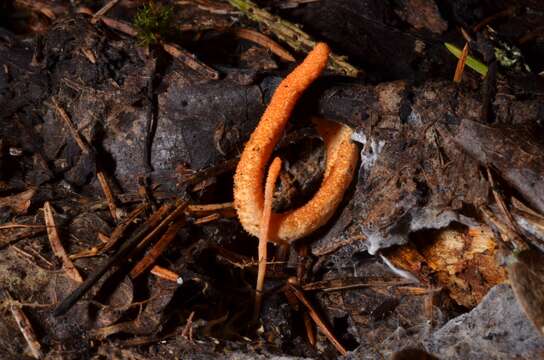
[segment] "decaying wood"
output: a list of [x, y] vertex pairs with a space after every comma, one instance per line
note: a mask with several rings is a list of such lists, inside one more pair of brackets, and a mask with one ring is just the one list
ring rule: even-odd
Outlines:
[[425, 244], [417, 248], [411, 244], [385, 251], [387, 258], [397, 267], [408, 271], [428, 286], [432, 285], [428, 282], [431, 277], [436, 279], [437, 285], [449, 291], [449, 296], [459, 304], [464, 306], [471, 307], [477, 305], [486, 294], [490, 288], [506, 280], [507, 274], [505, 270], [496, 260], [499, 255], [499, 248], [494, 235], [490, 228], [486, 226], [465, 229], [461, 227], [450, 227], [440, 230], [424, 232], [416, 236], [425, 239]]
[[[528, 203], [541, 213], [544, 213], [544, 183], [543, 179], [544, 169], [544, 155], [542, 151], [542, 139], [537, 136], [538, 130], [532, 131], [530, 123], [517, 126], [511, 126], [504, 124], [490, 125], [464, 119], [458, 128], [454, 130], [454, 139], [461, 147], [484, 165], [494, 167], [506, 181], [523, 195]], [[506, 107], [502, 111], [508, 111]]]

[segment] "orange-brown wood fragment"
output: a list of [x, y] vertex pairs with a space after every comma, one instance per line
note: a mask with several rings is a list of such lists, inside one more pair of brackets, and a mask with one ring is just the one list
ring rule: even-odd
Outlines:
[[[299, 98], [315, 79], [317, 79], [327, 64], [329, 49], [326, 44], [320, 43], [311, 51], [303, 62], [282, 81], [272, 98], [256, 129], [251, 136], [243, 152], [234, 177], [234, 203], [239, 219], [245, 230], [254, 235], [259, 236], [260, 215], [263, 211], [264, 197], [262, 186], [265, 168]], [[324, 178], [320, 188], [309, 202], [297, 209], [284, 213], [271, 215], [269, 240], [278, 243], [294, 241], [311, 233], [326, 223], [333, 215], [351, 181], [358, 157], [357, 146], [351, 142], [352, 129], [330, 121], [320, 119], [315, 121], [318, 132], [324, 137], [327, 158]]]
[[180, 284], [182, 280], [181, 279], [178, 274], [170, 270], [165, 268], [158, 265], [155, 265], [151, 268], [150, 273], [160, 278], [173, 282]]
[[461, 83], [462, 77], [464, 71], [466, 60], [468, 56], [468, 52], [469, 48], [468, 43], [466, 43], [462, 51], [462, 53], [458, 60], [458, 61], [455, 72], [453, 81], [457, 83]]

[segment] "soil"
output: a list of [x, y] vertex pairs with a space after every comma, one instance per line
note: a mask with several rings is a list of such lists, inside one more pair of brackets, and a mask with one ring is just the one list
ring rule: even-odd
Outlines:
[[[301, 62], [304, 49], [294, 48], [263, 23], [252, 21], [228, 1], [145, 2], [121, 0], [96, 24], [90, 17], [107, 2], [14, 0], [0, 3], [0, 355], [4, 359], [36, 358], [55, 359], [230, 359], [341, 358], [339, 351], [311, 317], [317, 316], [353, 359], [420, 358], [541, 358], [544, 352], [541, 324], [542, 286], [542, 264], [532, 260], [529, 271], [523, 265], [524, 253], [538, 258], [544, 250], [544, 62], [544, 6], [536, 0], [502, 1], [367, 0], [257, 1], [256, 6], [295, 24], [316, 40], [323, 41], [362, 73], [353, 78], [328, 69], [304, 95], [275, 153], [285, 160], [274, 196], [274, 211], [283, 212], [305, 203], [320, 186], [325, 160], [324, 145], [309, 120], [315, 115], [350, 125], [361, 152], [357, 174], [333, 220], [315, 233], [288, 246], [269, 246], [270, 259], [260, 319], [252, 321], [257, 265], [257, 240], [243, 230], [232, 207], [232, 176], [240, 154], [277, 86], [296, 64], [278, 55], [270, 41], [275, 41]], [[157, 34], [161, 41], [149, 45], [123, 31], [145, 7], [173, 10], [168, 32]], [[459, 28], [470, 36], [470, 55], [487, 65], [486, 78], [466, 65], [460, 84], [452, 81], [458, 61], [444, 46], [445, 41], [462, 48], [466, 42]], [[67, 270], [67, 257], [84, 279], [92, 278], [102, 267], [105, 274], [64, 314], [55, 314], [58, 305], [82, 285]], [[153, 243], [163, 242], [169, 229], [173, 237], [152, 263], [170, 271], [170, 279], [148, 269], [136, 277], [131, 270], [141, 258], [153, 256]], [[178, 224], [150, 225], [161, 206], [186, 206]], [[51, 246], [51, 226], [44, 227], [44, 203], [52, 204], [56, 231], [66, 257]], [[265, 46], [236, 35], [239, 28], [250, 29], [268, 38]], [[163, 44], [176, 44], [180, 52], [174, 57]], [[294, 289], [302, 293], [310, 307], [296, 297]], [[210, 211], [196, 206], [221, 203]], [[14, 316], [22, 312], [29, 326]]]

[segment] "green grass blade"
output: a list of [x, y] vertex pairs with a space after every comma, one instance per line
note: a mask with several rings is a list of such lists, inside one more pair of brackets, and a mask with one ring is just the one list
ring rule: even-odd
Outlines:
[[[484, 77], [486, 76], [488, 71], [488, 67], [484, 64], [471, 56], [468, 56], [466, 60], [466, 65], [483, 76]], [[454, 45], [450, 43], [444, 43], [445, 47], [455, 56], [459, 59], [462, 53], [462, 50]]]

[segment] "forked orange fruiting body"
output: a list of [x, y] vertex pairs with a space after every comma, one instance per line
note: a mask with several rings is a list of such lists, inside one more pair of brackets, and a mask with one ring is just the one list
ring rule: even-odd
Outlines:
[[[275, 146], [279, 140], [298, 100], [303, 93], [320, 75], [326, 66], [330, 50], [326, 44], [320, 42], [307, 56], [304, 61], [291, 72], [279, 85], [261, 119], [246, 145], [239, 161], [234, 178], [234, 204], [240, 221], [245, 230], [255, 236], [259, 236], [259, 227], [264, 203], [263, 182], [267, 166]], [[275, 213], [271, 215], [269, 235], [269, 240], [279, 243], [293, 241], [308, 235], [326, 223], [333, 215], [351, 182], [358, 158], [358, 148], [351, 140], [352, 130], [348, 127], [331, 121], [316, 118], [314, 122], [325, 143], [326, 151], [326, 166], [321, 186], [310, 201], [297, 209], [283, 213]]]

